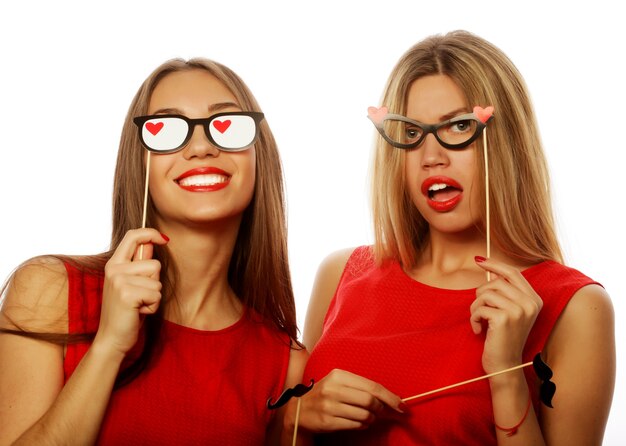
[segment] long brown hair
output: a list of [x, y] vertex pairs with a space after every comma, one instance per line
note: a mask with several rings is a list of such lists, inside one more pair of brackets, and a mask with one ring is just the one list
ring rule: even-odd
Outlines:
[[[286, 218], [282, 167], [276, 143], [267, 123], [264, 119], [260, 125], [260, 135], [255, 145], [256, 155], [256, 179], [252, 201], [244, 212], [228, 270], [228, 282], [243, 304], [255, 310], [278, 329], [297, 342], [296, 311], [288, 262]], [[57, 256], [60, 260], [68, 261], [83, 269], [102, 271], [106, 262], [111, 256], [128, 230], [141, 227], [145, 170], [143, 159], [145, 153], [132, 118], [146, 114], [151, 95], [159, 81], [170, 73], [203, 69], [219, 80], [230, 90], [245, 111], [261, 111], [252, 93], [238, 75], [223, 65], [207, 59], [196, 58], [186, 61], [179, 59], [170, 60], [155, 69], [141, 85], [129, 108], [122, 130], [114, 180], [112, 233], [110, 251], [98, 255], [76, 258]], [[155, 246], [154, 257], [162, 263], [161, 276], [163, 299], [172, 299], [178, 274], [167, 248]], [[134, 376], [144, 368], [154, 346], [151, 341], [155, 339], [161, 324], [161, 314], [146, 318], [147, 335], [143, 355], [122, 380]], [[1, 330], [7, 332], [60, 342], [84, 340], [86, 334], [71, 337], [12, 330]], [[155, 227], [155, 210], [150, 199], [148, 207], [147, 227]]]
[[[421, 77], [441, 74], [449, 77], [464, 91], [468, 107], [494, 105], [496, 117], [489, 124], [491, 232], [493, 241], [505, 254], [534, 263], [547, 259], [562, 261], [562, 256], [554, 228], [548, 171], [529, 95], [521, 74], [503, 52], [489, 42], [466, 31], [455, 31], [447, 34], [431, 36], [412, 47], [402, 56], [391, 73], [383, 94], [383, 105], [387, 106], [391, 113], [406, 114], [407, 94], [412, 83]], [[404, 165], [406, 152], [393, 148], [378, 135], [373, 163], [372, 202], [375, 237], [374, 252], [378, 263], [390, 258], [398, 259], [405, 267], [414, 266], [428, 239], [428, 224], [415, 207], [405, 185]], [[479, 175], [484, 176], [483, 150], [476, 150]], [[485, 206], [483, 198], [480, 214], [481, 230], [485, 225]], [[480, 196], [484, 197], [484, 184], [480, 183]], [[482, 137], [474, 144], [482, 148]]]
[[[256, 181], [252, 201], [244, 212], [229, 269], [229, 283], [242, 302], [273, 322], [276, 327], [290, 335], [293, 339], [297, 338], [295, 307], [288, 263], [287, 236], [282, 168], [276, 143], [267, 123], [264, 119], [260, 126], [260, 134], [256, 145]], [[143, 83], [131, 104], [123, 127], [115, 175], [113, 198], [113, 221], [111, 249], [115, 249], [128, 230], [141, 226], [143, 195], [143, 185], [145, 181], [145, 168], [142, 157], [146, 150], [141, 145], [132, 117], [146, 115], [152, 92], [161, 79], [173, 72], [196, 70], [206, 71], [223, 83], [233, 94], [243, 109], [249, 111], [261, 111], [256, 100], [246, 85], [233, 71], [221, 64], [205, 59], [196, 58], [186, 61], [175, 59], [160, 65]], [[156, 249], [156, 255], [163, 265], [174, 269], [167, 249]], [[164, 296], [171, 296], [175, 274], [163, 275]], [[149, 201], [147, 226], [155, 228], [153, 203]]]

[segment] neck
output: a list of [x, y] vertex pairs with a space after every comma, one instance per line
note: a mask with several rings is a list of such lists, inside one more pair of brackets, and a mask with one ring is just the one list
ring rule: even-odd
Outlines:
[[177, 273], [173, 294], [164, 304], [164, 318], [179, 324], [205, 330], [217, 330], [231, 325], [239, 319], [242, 311], [242, 305], [228, 283], [228, 270], [238, 233], [241, 217], [229, 220], [213, 222], [200, 227], [174, 222], [159, 222], [158, 228], [170, 238], [167, 246]]
[[474, 257], [478, 255], [486, 256], [486, 242], [484, 237], [478, 230], [473, 228], [460, 233], [449, 233], [439, 232], [431, 228], [429, 232], [429, 239], [423, 254], [420, 259], [420, 264], [428, 264], [432, 267], [444, 273], [466, 268], [474, 265]]
[[[484, 233], [476, 228], [470, 228], [465, 231], [452, 233], [440, 232], [431, 227], [428, 236], [428, 241], [414, 268], [407, 272], [410, 276], [419, 281], [437, 287], [451, 289], [465, 289], [478, 287], [486, 281], [486, 272], [475, 264], [474, 256], [481, 256], [486, 257], [486, 241]], [[523, 269], [526, 265], [520, 265], [513, 259], [505, 255], [492, 243], [490, 257]]]

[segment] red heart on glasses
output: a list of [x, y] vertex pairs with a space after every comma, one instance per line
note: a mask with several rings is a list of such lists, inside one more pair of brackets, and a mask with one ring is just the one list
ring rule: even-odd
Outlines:
[[371, 106], [372, 107], [368, 107], [368, 116], [374, 123], [379, 124], [384, 120], [384, 118], [388, 113], [388, 108], [385, 106], [378, 108]]
[[148, 122], [145, 125], [146, 128], [151, 134], [156, 135], [163, 128], [164, 124], [163, 122], [154, 123]]
[[228, 120], [222, 121], [217, 120], [213, 120], [213, 125], [220, 133], [224, 133], [230, 126], [232, 121]]
[[479, 106], [475, 106], [473, 110], [473, 111], [476, 116], [482, 123], [486, 123], [493, 114], [494, 110], [494, 106], [489, 106], [485, 108], [483, 108]]

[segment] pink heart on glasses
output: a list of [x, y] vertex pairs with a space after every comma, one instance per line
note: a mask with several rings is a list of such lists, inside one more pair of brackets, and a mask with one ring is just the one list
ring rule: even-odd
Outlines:
[[388, 109], [385, 105], [379, 108], [371, 106], [372, 107], [368, 107], [368, 115], [369, 117], [374, 123], [379, 124], [383, 121], [385, 117], [388, 113]]
[[157, 135], [162, 128], [163, 128], [164, 124], [163, 122], [153, 123], [148, 121], [145, 125], [146, 129], [153, 135]]
[[489, 106], [485, 108], [478, 106], [473, 107], [473, 112], [476, 116], [482, 123], [486, 123], [493, 114], [494, 110], [494, 106]]
[[232, 121], [228, 120], [222, 121], [217, 120], [213, 120], [213, 125], [220, 133], [224, 133], [230, 126]]

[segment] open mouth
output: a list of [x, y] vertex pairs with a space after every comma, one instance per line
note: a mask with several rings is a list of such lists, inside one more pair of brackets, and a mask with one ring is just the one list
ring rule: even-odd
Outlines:
[[430, 186], [427, 191], [427, 195], [429, 199], [435, 201], [439, 202], [443, 202], [448, 201], [456, 197], [462, 193], [462, 190], [454, 186], [444, 183], [435, 183]]
[[463, 188], [456, 180], [443, 176], [433, 176], [424, 180], [421, 188], [422, 192], [427, 198], [427, 204], [434, 210], [438, 212], [448, 212], [455, 208], [461, 200], [463, 195]]

